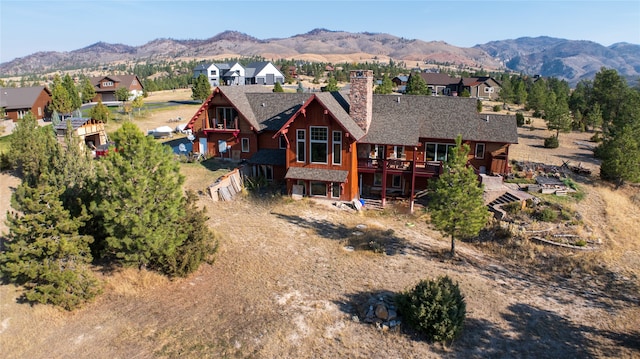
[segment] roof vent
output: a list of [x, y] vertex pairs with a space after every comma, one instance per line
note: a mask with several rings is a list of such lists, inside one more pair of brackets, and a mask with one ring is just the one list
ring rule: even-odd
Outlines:
[[396, 102], [399, 103], [400, 103], [400, 97], [397, 97]]
[[489, 122], [489, 115], [486, 115], [484, 119], [486, 122]]
[[266, 104], [264, 103], [261, 104], [262, 107], [266, 107]]

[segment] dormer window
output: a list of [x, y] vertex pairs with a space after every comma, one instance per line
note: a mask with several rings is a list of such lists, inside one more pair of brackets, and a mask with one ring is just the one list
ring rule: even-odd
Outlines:
[[103, 81], [102, 86], [103, 87], [112, 87], [114, 85], [112, 81]]

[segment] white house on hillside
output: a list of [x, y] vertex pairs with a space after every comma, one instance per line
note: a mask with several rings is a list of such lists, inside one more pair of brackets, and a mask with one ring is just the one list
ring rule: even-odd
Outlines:
[[256, 62], [249, 64], [246, 68], [238, 63], [204, 63], [195, 67], [193, 76], [196, 78], [201, 74], [207, 76], [212, 87], [223, 85], [242, 85], [251, 84], [274, 85], [275, 82], [284, 83], [284, 75], [270, 62]]

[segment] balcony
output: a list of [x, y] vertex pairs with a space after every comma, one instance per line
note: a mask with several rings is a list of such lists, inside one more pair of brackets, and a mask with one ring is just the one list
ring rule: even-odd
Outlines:
[[[411, 173], [413, 169], [413, 161], [398, 159], [386, 159], [364, 158], [358, 158], [358, 171], [371, 173], [382, 172], [385, 167], [387, 173]], [[432, 177], [437, 176], [442, 173], [442, 162], [438, 161], [416, 161], [415, 166], [415, 173], [417, 176]]]

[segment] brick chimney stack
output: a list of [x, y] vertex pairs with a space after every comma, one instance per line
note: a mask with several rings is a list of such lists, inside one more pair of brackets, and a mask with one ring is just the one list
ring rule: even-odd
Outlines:
[[350, 73], [350, 109], [349, 113], [352, 119], [362, 128], [365, 133], [367, 132], [372, 118], [373, 78], [373, 70], [352, 70]]

